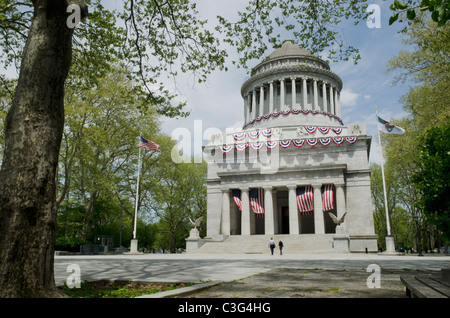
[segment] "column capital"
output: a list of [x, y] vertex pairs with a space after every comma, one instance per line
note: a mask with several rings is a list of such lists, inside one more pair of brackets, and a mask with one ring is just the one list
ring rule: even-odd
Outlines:
[[298, 186], [295, 184], [291, 184], [287, 185], [287, 187], [289, 190], [294, 189], [296, 189]]
[[261, 187], [265, 190], [273, 190], [273, 186], [263, 186]]

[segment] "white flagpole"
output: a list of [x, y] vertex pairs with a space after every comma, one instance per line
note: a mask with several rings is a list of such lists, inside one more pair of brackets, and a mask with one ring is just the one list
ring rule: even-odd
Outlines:
[[378, 128], [378, 111], [377, 113], [378, 106], [376, 106], [377, 131], [379, 140], [381, 159], [381, 164], [382, 176], [383, 186], [385, 205], [386, 223], [387, 229], [386, 246], [387, 252], [395, 252], [395, 248], [394, 239], [391, 235], [391, 231], [389, 215], [386, 188], [384, 170], [384, 165], [383, 152], [381, 140], [380, 132]]
[[134, 223], [133, 234], [133, 239], [136, 239], [137, 218], [138, 207], [139, 191], [139, 183], [140, 175], [141, 157], [141, 148], [139, 145], [138, 169], [137, 178], [136, 190], [135, 207]]

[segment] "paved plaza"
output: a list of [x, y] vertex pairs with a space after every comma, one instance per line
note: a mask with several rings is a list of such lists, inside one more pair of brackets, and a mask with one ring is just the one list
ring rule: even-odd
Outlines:
[[366, 270], [370, 264], [376, 264], [382, 269], [410, 271], [415, 270], [439, 270], [444, 267], [450, 267], [450, 256], [444, 256], [440, 254], [429, 254], [425, 256], [407, 255], [353, 254], [311, 254], [281, 255], [266, 253], [268, 254], [238, 254], [216, 255], [181, 254], [104, 255], [55, 256], [55, 280], [57, 285], [62, 285], [73, 271], [73, 264], [78, 266], [81, 280], [93, 281], [102, 279], [159, 282], [184, 282], [231, 281], [244, 278], [278, 268], [317, 269], [328, 270]]

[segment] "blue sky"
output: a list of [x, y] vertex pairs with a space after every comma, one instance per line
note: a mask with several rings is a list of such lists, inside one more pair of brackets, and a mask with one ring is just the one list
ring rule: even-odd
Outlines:
[[[330, 63], [331, 70], [340, 76], [343, 81], [343, 89], [341, 93], [342, 117], [344, 124], [358, 122], [365, 123], [367, 127], [367, 134], [373, 137], [371, 150], [370, 161], [380, 163], [375, 107], [378, 106], [378, 114], [387, 121], [393, 118], [400, 119], [405, 115], [399, 102], [400, 97], [407, 92], [408, 86], [404, 84], [391, 85], [393, 74], [386, 74], [386, 63], [402, 50], [401, 35], [397, 33], [401, 25], [388, 26], [388, 20], [391, 14], [387, 3], [381, 1], [373, 3], [379, 4], [381, 9], [381, 28], [369, 28], [364, 21], [355, 27], [350, 21], [341, 26], [343, 38], [350, 44], [359, 48], [362, 59], [356, 65], [351, 61], [346, 62]], [[187, 108], [191, 110], [191, 115], [185, 119], [164, 119], [162, 128], [165, 133], [170, 134], [176, 129], [181, 127], [185, 128], [191, 132], [191, 140], [200, 138], [200, 131], [204, 132], [209, 128], [217, 128], [224, 131], [227, 127], [242, 127], [243, 121], [243, 101], [240, 95], [240, 87], [248, 77], [247, 71], [230, 66], [228, 72], [218, 71], [211, 74], [205, 84], [193, 84], [193, 79], [190, 75], [181, 76], [177, 80], [176, 87], [181, 100], [187, 100]], [[219, 9], [215, 0], [199, 0], [198, 9], [201, 15], [207, 17], [210, 24], [214, 25], [217, 14], [231, 17], [247, 1], [235, 0], [227, 0], [227, 6]], [[175, 87], [173, 83], [168, 82], [169, 86]], [[256, 65], [259, 61], [255, 61], [251, 66]], [[267, 56], [274, 50], [268, 50]], [[228, 52], [233, 57], [233, 51]], [[196, 129], [194, 137], [194, 125]]]
[[[380, 155], [378, 143], [375, 110], [375, 106], [379, 106], [378, 110], [381, 117], [387, 121], [393, 118], [400, 119], [405, 115], [399, 102], [400, 97], [407, 92], [408, 88], [407, 84], [398, 84], [394, 87], [390, 83], [394, 74], [386, 74], [386, 65], [387, 61], [397, 55], [404, 45], [400, 42], [401, 36], [398, 32], [401, 25], [397, 23], [392, 26], [388, 26], [388, 20], [391, 14], [389, 7], [390, 1], [377, 0], [373, 2], [381, 7], [381, 28], [370, 28], [362, 21], [357, 27], [350, 21], [339, 26], [342, 32], [343, 39], [360, 50], [361, 59], [356, 66], [352, 61], [346, 62], [330, 63], [331, 70], [340, 76], [343, 82], [343, 89], [341, 93], [342, 117], [344, 124], [358, 122], [365, 123], [367, 127], [367, 134], [373, 136], [370, 161], [380, 163]], [[229, 127], [240, 128], [243, 124], [243, 101], [240, 95], [240, 87], [249, 76], [246, 70], [237, 68], [231, 65], [231, 60], [236, 57], [235, 51], [229, 50], [228, 72], [216, 71], [209, 76], [207, 82], [203, 84], [196, 83], [196, 79], [190, 74], [181, 74], [175, 81], [160, 78], [166, 83], [167, 87], [179, 95], [178, 99], [187, 102], [187, 109], [191, 111], [191, 115], [184, 119], [171, 119], [163, 118], [162, 131], [170, 135], [179, 128], [183, 128], [191, 134], [191, 143], [198, 142], [205, 144], [204, 135], [210, 129], [217, 129], [224, 130]], [[247, 2], [243, 0], [196, 0], [199, 13], [202, 19], [208, 19], [208, 24], [211, 29], [216, 25], [218, 14], [233, 20], [238, 10], [243, 10]], [[118, 9], [123, 5], [123, 0], [105, 0], [105, 6]], [[260, 61], [253, 61], [249, 66], [254, 67]], [[9, 69], [6, 73], [11, 76], [16, 76]], [[194, 150], [197, 154], [202, 150], [198, 147]], [[269, 49], [265, 55], [269, 55], [273, 50]]]

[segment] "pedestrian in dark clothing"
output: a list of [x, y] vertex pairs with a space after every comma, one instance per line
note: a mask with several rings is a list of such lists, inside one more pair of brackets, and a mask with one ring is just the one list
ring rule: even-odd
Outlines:
[[274, 243], [273, 238], [271, 238], [269, 242], [269, 247], [271, 251], [272, 256], [274, 251], [274, 250], [276, 246], [275, 241]]
[[282, 255], [282, 250], [284, 246], [282, 241], [280, 240], [278, 244], [280, 251], [280, 255]]

